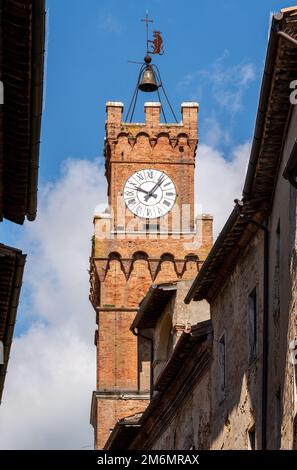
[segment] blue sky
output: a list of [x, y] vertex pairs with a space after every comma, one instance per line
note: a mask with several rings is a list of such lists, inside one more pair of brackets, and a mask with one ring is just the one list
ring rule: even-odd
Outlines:
[[[212, 0], [163, 1], [159, 0], [116, 0], [47, 0], [46, 82], [40, 156], [38, 217], [36, 222], [19, 227], [8, 222], [1, 224], [1, 242], [24, 249], [28, 256], [15, 336], [0, 416], [0, 448], [87, 448], [92, 446], [92, 434], [88, 421], [91, 394], [95, 381], [93, 334], [95, 326], [94, 314], [88, 302], [88, 260], [92, 230], [92, 214], [96, 204], [104, 200], [103, 148], [106, 101], [122, 101], [128, 107], [136, 82], [139, 66], [131, 64], [127, 60], [141, 61], [145, 53], [145, 29], [140, 20], [148, 9], [155, 28], [162, 31], [166, 54], [153, 59], [160, 69], [167, 93], [179, 119], [181, 102], [199, 101], [199, 139], [197, 176], [199, 200], [215, 217], [218, 232], [226, 219], [235, 197], [240, 197], [244, 173], [253, 131], [259, 91], [267, 45], [270, 14], [295, 3], [272, 0]], [[143, 102], [157, 99], [143, 94], [139, 100], [134, 120], [143, 121]]]
[[[128, 60], [143, 60], [145, 48], [145, 35], [144, 24], [140, 22], [147, 8], [156, 28], [162, 31], [165, 44], [165, 55], [155, 59], [160, 68], [167, 91], [175, 109], [179, 112], [181, 102], [190, 99], [196, 94], [201, 106], [201, 140], [203, 140], [203, 121], [205, 117], [215, 116], [223, 122], [230, 119], [227, 109], [221, 110], [205, 79], [196, 76], [195, 85], [188, 88], [178, 85], [186, 75], [196, 73], [200, 70], [208, 70], [211, 65], [224, 57], [223, 68], [238, 64], [253, 63], [257, 78], [244, 97], [244, 109], [231, 124], [235, 140], [241, 141], [251, 138], [260, 78], [266, 45], [270, 10], [277, 10], [282, 4], [277, 1], [214, 1], [210, 10], [209, 2], [202, 0], [185, 1], [183, 9], [181, 1], [143, 1], [87, 0], [83, 6], [80, 0], [48, 0], [49, 16], [49, 38], [47, 68], [47, 87], [42, 139], [40, 182], [56, 177], [61, 161], [68, 156], [87, 158], [102, 154], [105, 112], [105, 101], [118, 99], [128, 105], [134, 89], [138, 70], [137, 65], [129, 64]], [[142, 115], [141, 100], [138, 109]]]

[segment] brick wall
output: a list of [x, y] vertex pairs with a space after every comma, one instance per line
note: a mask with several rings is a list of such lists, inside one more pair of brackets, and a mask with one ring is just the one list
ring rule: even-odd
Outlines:
[[[96, 403], [97, 416], [95, 428], [95, 433], [96, 449], [102, 449], [104, 446], [115, 423], [119, 420], [139, 412], [142, 412], [148, 404], [148, 400], [142, 399], [120, 398], [122, 397], [109, 398], [107, 397], [103, 399], [99, 398]], [[103, 422], [105, 426], [101, 426]]]
[[[194, 231], [194, 175], [196, 151], [198, 136], [197, 130], [198, 106], [194, 103], [183, 103], [182, 108], [182, 124], [160, 124], [160, 107], [158, 103], [146, 103], [145, 108], [145, 124], [128, 124], [122, 122], [123, 104], [108, 102], [107, 109], [105, 155], [109, 202], [112, 211], [109, 219], [104, 215], [105, 229], [109, 237], [102, 237], [102, 216], [98, 215], [94, 218], [95, 234], [92, 250], [91, 269], [91, 301], [97, 313], [98, 332], [96, 336], [97, 352], [97, 390], [101, 392], [147, 391], [149, 387], [149, 375], [146, 363], [138, 365], [138, 351], [137, 338], [129, 331], [138, 306], [152, 283], [183, 279], [194, 279], [212, 244], [212, 217], [207, 215], [200, 217], [198, 225], [199, 233]], [[190, 205], [190, 234], [172, 233], [172, 212], [168, 217], [169, 235], [156, 234], [153, 238], [145, 233], [137, 237], [130, 235], [119, 236], [117, 213], [117, 201], [122, 195], [123, 187], [128, 177], [134, 172], [144, 168], [152, 168], [164, 171], [175, 181], [178, 196], [174, 210], [179, 210], [184, 203]], [[126, 400], [124, 404], [114, 400], [100, 399], [98, 403], [98, 416], [95, 426], [96, 448], [102, 447], [111, 429], [119, 418], [142, 410], [147, 406], [147, 401]], [[126, 222], [139, 223], [141, 228], [146, 221], [138, 219], [126, 209]], [[186, 258], [193, 253], [196, 257]]]

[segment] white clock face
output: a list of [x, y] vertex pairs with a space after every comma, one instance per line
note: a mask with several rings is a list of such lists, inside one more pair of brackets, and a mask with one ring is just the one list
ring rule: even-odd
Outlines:
[[176, 189], [174, 184], [170, 177], [165, 173], [161, 171], [153, 169], [144, 169], [136, 172], [129, 177], [125, 184], [123, 193], [125, 202], [130, 211], [139, 217], [148, 219], [152, 219], [164, 216], [171, 210], [175, 203], [176, 197]]

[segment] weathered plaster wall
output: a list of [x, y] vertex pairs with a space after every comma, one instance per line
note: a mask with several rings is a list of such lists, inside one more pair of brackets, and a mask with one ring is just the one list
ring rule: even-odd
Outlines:
[[[296, 138], [297, 120], [297, 107], [295, 106], [292, 111], [292, 115], [285, 142], [282, 161], [279, 170], [278, 180], [276, 185], [272, 211], [269, 223], [270, 235], [270, 303], [269, 370], [268, 397], [269, 401], [268, 420], [268, 447], [273, 448], [280, 447], [284, 449], [296, 448], [296, 394], [294, 366], [291, 361], [290, 342], [297, 339], [297, 327], [296, 304], [297, 297], [296, 282], [297, 273], [296, 252], [296, 191], [282, 175]], [[278, 252], [280, 261], [278, 264]]]
[[[260, 232], [254, 239], [238, 263], [223, 289], [211, 307], [211, 315], [214, 333], [213, 350], [213, 362], [211, 368], [211, 402], [212, 407], [211, 420], [211, 449], [222, 449], [247, 448], [247, 431], [255, 422], [256, 428], [256, 439], [260, 439], [259, 428], [259, 423], [261, 419], [260, 408], [261, 364], [261, 355], [262, 345], [261, 341], [263, 302], [261, 283], [263, 268], [262, 254], [263, 250], [263, 236]], [[248, 340], [248, 296], [256, 287], [257, 293], [257, 301], [259, 314], [257, 356], [253, 362], [249, 365]], [[223, 334], [225, 334], [226, 365], [225, 370], [225, 390], [220, 389], [220, 380], [219, 342]]]
[[[248, 431], [255, 423], [256, 439], [256, 448], [261, 448], [262, 339], [263, 287], [263, 232], [260, 230], [237, 264], [211, 308], [214, 336], [213, 362], [211, 372], [212, 391], [211, 448], [218, 449], [240, 449], [248, 447]], [[292, 188], [282, 175], [296, 137], [297, 119], [297, 112], [294, 108], [287, 136], [275, 191], [272, 210], [268, 221], [270, 245], [269, 250], [269, 337], [267, 443], [269, 449], [277, 448], [290, 449], [296, 446], [296, 394], [294, 368], [290, 360], [291, 354], [289, 344], [297, 337], [296, 314], [296, 190]], [[250, 365], [248, 358], [248, 294], [256, 286], [257, 286], [259, 315], [258, 328], [258, 351], [256, 360]], [[218, 344], [223, 332], [226, 336], [226, 388], [223, 394], [219, 388], [219, 359]]]
[[207, 320], [210, 318], [210, 311], [208, 302], [204, 301], [199, 303], [197, 306], [192, 303], [188, 305], [184, 304], [184, 299], [193, 281], [186, 280], [177, 283], [177, 289], [171, 300], [166, 306], [162, 314], [155, 327], [154, 332], [154, 380], [155, 382], [167, 362], [179, 338], [184, 330], [199, 322]]
[[210, 392], [209, 377], [207, 373], [201, 380], [198, 385], [191, 393], [186, 400], [182, 402], [173, 419], [165, 431], [153, 445], [153, 450], [170, 450], [207, 449], [209, 446], [209, 421], [210, 407], [209, 396]]

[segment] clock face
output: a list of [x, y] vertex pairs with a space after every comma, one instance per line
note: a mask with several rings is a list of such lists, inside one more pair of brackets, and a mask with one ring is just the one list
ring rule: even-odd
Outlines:
[[161, 171], [153, 169], [144, 169], [136, 172], [129, 177], [125, 184], [123, 194], [125, 202], [131, 212], [141, 218], [152, 219], [164, 216], [171, 210], [175, 203], [176, 197], [176, 189], [174, 184], [170, 177], [165, 173]]

